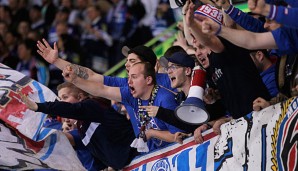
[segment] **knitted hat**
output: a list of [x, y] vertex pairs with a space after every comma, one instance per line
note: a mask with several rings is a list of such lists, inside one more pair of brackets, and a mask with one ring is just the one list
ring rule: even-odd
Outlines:
[[219, 24], [223, 24], [223, 15], [221, 11], [222, 10], [220, 10], [213, 6], [209, 4], [205, 4], [207, 5], [203, 5], [199, 7], [198, 8], [195, 12], [195, 14], [200, 14], [206, 16], [210, 18]]

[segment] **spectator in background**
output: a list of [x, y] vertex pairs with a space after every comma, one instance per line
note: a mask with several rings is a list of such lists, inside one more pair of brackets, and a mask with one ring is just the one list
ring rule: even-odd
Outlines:
[[75, 4], [77, 3], [72, 0], [61, 0], [60, 3], [60, 4], [59, 8], [61, 9], [66, 8], [70, 10], [69, 16], [68, 19], [68, 24], [75, 25], [75, 21], [74, 23], [75, 18], [78, 13], [77, 9], [75, 9]]
[[263, 81], [267, 88], [271, 96], [271, 97], [275, 97], [277, 95], [278, 91], [277, 84], [275, 80], [275, 74], [276, 76], [275, 69], [275, 64], [273, 64], [269, 57], [267, 50], [255, 50], [251, 52], [250, 51], [250, 56], [255, 64], [258, 70], [259, 71]]
[[84, 23], [87, 19], [87, 8], [90, 4], [91, 5], [88, 0], [77, 0], [75, 4], [75, 6], [73, 10], [72, 9], [72, 14], [69, 19], [69, 23], [74, 25], [77, 26], [78, 26], [82, 29], [81, 32], [83, 31]]
[[29, 21], [27, 20], [22, 20], [24, 21], [20, 21], [18, 24], [17, 28], [17, 32], [20, 36], [22, 40], [25, 40], [28, 36], [29, 31], [31, 30]]
[[[51, 26], [50, 25], [47, 35], [48, 33], [48, 40], [51, 45], [53, 45], [53, 43], [58, 41], [57, 28], [56, 30], [57, 24], [58, 24], [62, 22], [65, 23], [67, 23], [70, 11], [68, 8], [60, 8], [57, 12], [55, 16], [55, 18], [52, 23]], [[68, 28], [69, 30], [68, 26], [66, 32], [68, 32]]]
[[110, 47], [109, 54], [111, 56], [110, 60], [109, 58], [110, 66], [112, 66], [118, 63], [123, 57], [121, 51], [122, 46], [123, 48], [123, 43], [125, 40], [127, 35], [125, 34], [124, 29], [127, 19], [127, 6], [125, 0], [112, 0], [112, 9], [111, 7], [107, 14], [108, 32], [111, 36], [113, 39], [113, 46]]
[[58, 49], [60, 50], [59, 55], [61, 58], [75, 64], [79, 64], [80, 62], [80, 47], [78, 41], [71, 36], [72, 35], [66, 34], [61, 34], [60, 36], [59, 34], [59, 39], [57, 43], [58, 45]]
[[[153, 36], [155, 37], [161, 33], [174, 23], [175, 23], [175, 20], [173, 12], [171, 8], [170, 9], [169, 1], [167, 0], [161, 0], [158, 5], [157, 8], [155, 16], [155, 21], [152, 25], [151, 27]], [[167, 39], [167, 37], [165, 38], [161, 38], [161, 42], [165, 40], [163, 39]]]
[[98, 6], [92, 5], [87, 8], [87, 14], [89, 21], [90, 22], [86, 22], [84, 27], [84, 31], [81, 37], [81, 44], [85, 50], [84, 54], [85, 58], [85, 62], [86, 66], [91, 68], [101, 73], [105, 72], [108, 68], [108, 63], [109, 61], [107, 51], [108, 47], [112, 46], [112, 39], [108, 33], [107, 32], [107, 24], [105, 20], [101, 14], [101, 12]]
[[[56, 14], [55, 20], [53, 22], [48, 32], [48, 40], [51, 45], [53, 45], [53, 43], [58, 41], [58, 39], [59, 35], [63, 34], [67, 34], [71, 35], [74, 39], [79, 39], [80, 37], [80, 35], [78, 27], [73, 26], [75, 25], [68, 24], [68, 20], [70, 12], [70, 9], [63, 7], [64, 8], [60, 8]], [[60, 23], [65, 23], [63, 24], [67, 26], [60, 25], [62, 24]], [[60, 29], [62, 30], [57, 30]]]
[[268, 53], [267, 50], [256, 50], [249, 53], [253, 61], [257, 68], [260, 73], [263, 82], [267, 88], [271, 96], [271, 97], [275, 97], [277, 95], [278, 91], [277, 84], [275, 78], [276, 74], [275, 70], [276, 68], [275, 64], [271, 63], [273, 62], [271, 61]]
[[21, 21], [29, 21], [29, 12], [26, 5], [28, 4], [20, 2], [22, 0], [9, 0], [9, 7], [11, 10], [11, 17], [12, 19], [11, 28], [16, 31], [18, 26]]
[[18, 61], [18, 60], [17, 56], [13, 56], [12, 52], [11, 54], [7, 47], [4, 40], [0, 37], [0, 63], [1, 63], [10, 67], [13, 69], [17, 69], [16, 68]]
[[[59, 51], [59, 56], [63, 59], [70, 62], [77, 64], [81, 63], [81, 53], [80, 49], [79, 42], [75, 37], [68, 33], [68, 26], [66, 22], [58, 22], [56, 26], [56, 32], [58, 37], [57, 43]], [[64, 82], [63, 76], [62, 75], [62, 71], [54, 65], [53, 64], [49, 64], [49, 72], [50, 76], [49, 87], [52, 91], [56, 92], [56, 87], [60, 84]]]
[[42, 35], [41, 35], [39, 31], [35, 30], [30, 30], [28, 33], [27, 39], [30, 39], [36, 41], [40, 40]]
[[17, 45], [19, 41], [20, 37], [18, 33], [14, 31], [10, 30], [9, 31], [8, 30], [4, 36], [4, 40], [9, 50], [12, 55], [16, 55], [17, 53]]
[[98, 6], [99, 6], [100, 10], [102, 14], [102, 16], [106, 17], [106, 16], [108, 12], [112, 7], [112, 0], [98, 0], [94, 3]]
[[67, 9], [72, 10], [74, 7], [74, 2], [71, 0], [61, 0], [60, 3], [59, 7], [60, 9], [63, 8], [69, 8]]
[[32, 30], [37, 31], [38, 31], [40, 35], [45, 35], [47, 37], [45, 34], [46, 34], [46, 24], [44, 19], [43, 19], [41, 11], [43, 9], [40, 6], [36, 5], [35, 5], [31, 7], [29, 11], [29, 15], [31, 26], [30, 26]]
[[134, 30], [132, 34], [128, 39], [126, 42], [127, 47], [128, 46], [133, 47], [140, 44], [144, 44], [148, 41], [153, 38], [151, 27], [153, 25], [151, 24], [155, 22], [155, 16], [157, 8], [159, 1], [157, 0], [149, 0], [151, 1], [145, 0], [133, 0], [128, 3], [128, 14], [133, 24], [131, 26]]
[[7, 23], [5, 23], [5, 22], [0, 20], [0, 35], [3, 39], [6, 33], [9, 29]]
[[17, 51], [18, 57], [20, 61], [17, 65], [17, 66], [16, 70], [33, 79], [47, 86], [49, 79], [49, 75], [48, 70], [44, 63], [43, 63], [37, 59], [35, 55], [36, 53], [35, 43], [34, 41], [29, 39], [25, 39], [18, 44], [18, 49]]
[[291, 81], [290, 79], [291, 86], [289, 92], [290, 90], [291, 94], [289, 97], [281, 95], [282, 96], [277, 96], [277, 97], [270, 100], [271, 101], [266, 101], [266, 100], [260, 97], [256, 99], [253, 103], [253, 107], [254, 111], [259, 111], [271, 105], [275, 105], [275, 104], [283, 101], [289, 99], [287, 98], [298, 96], [298, 70], [297, 68], [294, 75], [295, 75]]
[[10, 30], [12, 28], [10, 28], [12, 21], [12, 17], [11, 10], [8, 6], [4, 5], [0, 5], [0, 21], [2, 21], [6, 23], [9, 27]]
[[57, 10], [57, 9], [54, 3], [53, 4], [53, 0], [42, 0], [42, 10], [41, 8], [42, 14], [42, 18], [44, 19], [45, 25], [45, 29], [48, 29], [51, 25], [55, 18], [55, 17]]

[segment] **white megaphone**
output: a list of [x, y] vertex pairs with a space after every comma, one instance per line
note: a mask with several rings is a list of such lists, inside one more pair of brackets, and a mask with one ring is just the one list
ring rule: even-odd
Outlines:
[[175, 114], [180, 120], [189, 124], [196, 125], [203, 124], [201, 123], [206, 123], [209, 119], [209, 115], [206, 110], [205, 105], [203, 101], [203, 97], [205, 84], [206, 71], [201, 67], [200, 66], [196, 66], [193, 70], [192, 75], [191, 85], [187, 99], [179, 106], [175, 109]]

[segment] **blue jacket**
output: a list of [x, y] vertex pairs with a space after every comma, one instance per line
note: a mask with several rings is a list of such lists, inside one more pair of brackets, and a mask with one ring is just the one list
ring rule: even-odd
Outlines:
[[244, 12], [243, 12], [237, 8], [232, 5], [231, 5], [228, 10], [225, 10], [225, 13], [229, 15], [236, 23], [245, 29], [249, 31], [256, 32], [267, 32], [267, 30], [263, 28], [264, 24], [264, 23], [258, 19], [255, 18]]
[[[298, 28], [298, 23], [296, 22], [295, 22], [298, 15], [298, 8], [295, 7], [298, 7], [298, 1], [294, 0], [284, 0], [292, 7], [290, 8], [289, 8], [282, 6], [271, 5], [270, 14], [266, 17], [272, 20], [274, 20], [281, 24], [282, 24], [287, 27]], [[266, 0], [266, 2], [271, 4], [275, 1], [273, 0]]]
[[278, 91], [276, 80], [275, 76], [276, 68], [275, 64], [271, 65], [267, 70], [263, 71], [260, 75], [262, 78], [262, 80], [269, 92], [272, 97], [275, 97], [277, 95]]
[[138, 154], [135, 149], [130, 147], [130, 145], [135, 138], [132, 127], [129, 120], [127, 120], [125, 116], [118, 113], [109, 105], [102, 102], [98, 100], [90, 99], [86, 99], [86, 100], [76, 103], [58, 102], [60, 101], [41, 103], [37, 103], [38, 107], [37, 111], [53, 115], [54, 116], [58, 116], [80, 120], [78, 127], [82, 141], [95, 158], [99, 160], [107, 166], [111, 166], [115, 169], [120, 169], [129, 164], [132, 159]]

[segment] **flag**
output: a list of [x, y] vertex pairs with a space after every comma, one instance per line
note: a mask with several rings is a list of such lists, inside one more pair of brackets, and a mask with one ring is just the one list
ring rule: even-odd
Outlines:
[[43, 123], [48, 115], [38, 112], [34, 112], [28, 109], [25, 104], [22, 103], [17, 91], [20, 91], [36, 102], [54, 101], [57, 98], [55, 94], [43, 85], [20, 73], [0, 63], [0, 146], [0, 169], [17, 170], [40, 169], [46, 169], [51, 168], [59, 170], [85, 170], [68, 140], [62, 132], [52, 129], [43, 127]]
[[173, 144], [163, 149], [159, 149], [148, 154], [139, 157], [135, 159], [123, 170], [126, 171], [130, 170], [135, 171], [191, 171], [195, 170], [208, 171], [232, 171], [230, 170], [261, 171], [275, 170], [284, 171], [294, 171], [298, 170], [298, 152], [297, 148], [298, 142], [298, 98], [296, 97], [286, 101], [266, 108], [258, 112], [253, 112], [239, 119], [234, 119], [227, 123], [221, 126], [221, 136], [213, 134], [212, 129], [204, 132], [204, 143], [200, 144], [195, 144], [192, 136], [185, 140], [183, 145]]

